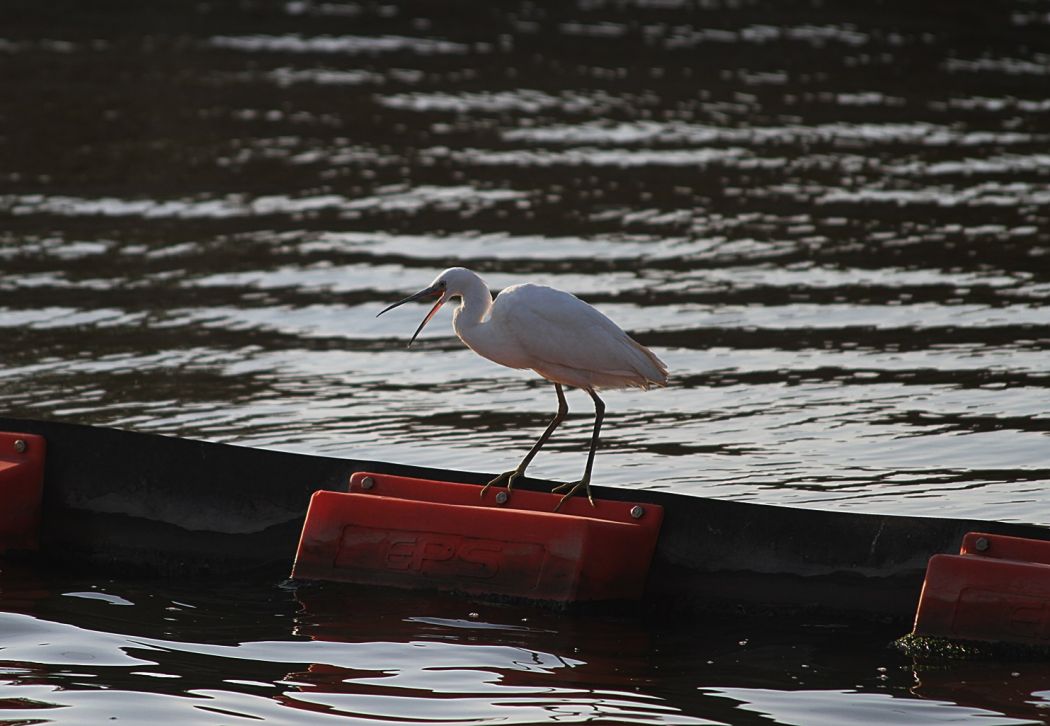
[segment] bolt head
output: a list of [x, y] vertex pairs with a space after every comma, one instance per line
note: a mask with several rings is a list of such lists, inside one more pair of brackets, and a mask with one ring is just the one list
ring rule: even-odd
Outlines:
[[17, 439], [14, 443], [14, 448], [17, 453], [23, 453], [27, 450], [28, 446], [27, 442], [22, 439]]
[[375, 481], [373, 477], [367, 476], [369, 477], [364, 477], [361, 481], [361, 489], [367, 491], [373, 489], [375, 485]]
[[499, 504], [503, 504], [507, 502], [510, 496], [505, 491], [501, 491], [496, 494], [495, 501]]
[[974, 544], [975, 549], [980, 552], [986, 552], [990, 547], [990, 543], [987, 538], [983, 537], [978, 537]]
[[639, 519], [644, 516], [645, 510], [642, 506], [636, 505], [631, 508], [629, 512], [631, 517], [635, 519]]

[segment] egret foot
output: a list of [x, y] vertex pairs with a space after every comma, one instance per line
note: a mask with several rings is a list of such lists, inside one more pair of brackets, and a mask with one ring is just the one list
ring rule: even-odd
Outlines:
[[557, 486], [552, 489], [552, 493], [556, 493], [568, 489], [567, 493], [563, 495], [555, 507], [553, 511], [557, 512], [565, 501], [574, 495], [581, 487], [585, 488], [587, 497], [593, 507], [595, 504], [589, 486], [589, 477], [587, 477], [576, 482], [568, 482]]
[[499, 486], [502, 482], [506, 481], [506, 487], [509, 495], [515, 480], [519, 477], [524, 475], [524, 470], [518, 469], [502, 473], [487, 483], [480, 492], [480, 496], [483, 497], [488, 489], [494, 485]]

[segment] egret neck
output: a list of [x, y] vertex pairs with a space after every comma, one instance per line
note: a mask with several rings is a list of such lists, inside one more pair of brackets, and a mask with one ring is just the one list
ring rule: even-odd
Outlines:
[[486, 323], [493, 305], [493, 300], [490, 290], [481, 278], [472, 273], [457, 276], [455, 288], [449, 287], [449, 297], [459, 294], [462, 303], [455, 309], [453, 316], [453, 328], [457, 335], [470, 348], [484, 357], [494, 360], [493, 355], [495, 348], [489, 339], [492, 331], [486, 327]]

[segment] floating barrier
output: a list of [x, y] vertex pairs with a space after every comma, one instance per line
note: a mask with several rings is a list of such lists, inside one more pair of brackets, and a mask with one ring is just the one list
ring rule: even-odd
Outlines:
[[914, 624], [913, 635], [965, 641], [989, 641], [1041, 646], [1050, 646], [1050, 542], [1039, 540], [970, 531], [964, 538], [958, 554], [937, 554], [930, 558]]
[[662, 506], [632, 502], [597, 500], [593, 506], [584, 498], [566, 500], [561, 512], [552, 511], [560, 495], [520, 490], [491, 490], [481, 499], [478, 487], [448, 482], [360, 472], [352, 475], [348, 492], [318, 491], [311, 498], [292, 572], [293, 580], [325, 580], [498, 595], [563, 602], [606, 600], [636, 600], [641, 598], [663, 518]]
[[44, 438], [32, 434], [0, 432], [0, 553], [12, 550], [31, 550], [37, 548], [46, 446]]
[[[523, 478], [504, 502], [499, 488], [478, 495], [492, 473], [416, 467], [395, 462], [291, 453], [52, 421], [0, 418], [0, 463], [0, 567], [65, 568], [107, 576], [222, 577], [278, 579], [287, 576], [298, 548], [296, 575], [562, 601], [642, 598], [639, 605], [654, 617], [694, 619], [712, 611], [774, 616], [800, 613], [837, 622], [872, 621], [897, 623], [902, 631], [916, 621], [916, 607], [931, 558], [946, 553], [972, 561], [1028, 562], [1014, 597], [1037, 610], [1013, 609], [1009, 624], [987, 632], [987, 637], [1011, 637], [1014, 630], [1036, 638], [1045, 628], [1037, 616], [1043, 594], [1034, 587], [1046, 560], [1008, 549], [1009, 537], [1050, 547], [1050, 528], [1014, 523], [793, 508], [693, 496], [641, 480], [635, 489], [593, 486], [597, 507], [573, 497], [555, 514], [551, 482]], [[962, 622], [975, 605], [973, 585], [959, 596]], [[959, 545], [967, 532], [984, 533], [986, 549]], [[933, 598], [938, 565], [934, 564], [928, 598]], [[401, 479], [426, 482], [399, 490]], [[313, 522], [303, 531], [307, 509]]]

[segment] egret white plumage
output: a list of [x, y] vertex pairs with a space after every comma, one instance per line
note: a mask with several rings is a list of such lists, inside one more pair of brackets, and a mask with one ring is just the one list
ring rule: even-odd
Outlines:
[[601, 312], [570, 293], [545, 286], [526, 283], [505, 288], [494, 300], [488, 287], [476, 273], [461, 267], [453, 267], [441, 272], [430, 286], [385, 308], [377, 316], [408, 302], [437, 297], [436, 302], [413, 334], [409, 346], [446, 301], [457, 296], [462, 300], [453, 316], [453, 328], [459, 338], [476, 353], [499, 364], [516, 369], [530, 369], [555, 384], [559, 408], [550, 424], [517, 467], [494, 478], [481, 491], [482, 497], [491, 486], [505, 482], [509, 491], [569, 412], [562, 386], [577, 387], [587, 392], [594, 401], [595, 421], [586, 465], [581, 479], [554, 487], [554, 491], [568, 490], [554, 510], [583, 487], [593, 506], [589, 485], [605, 407], [596, 390], [635, 387], [665, 386], [667, 382], [667, 367], [657, 356], [633, 339]]

